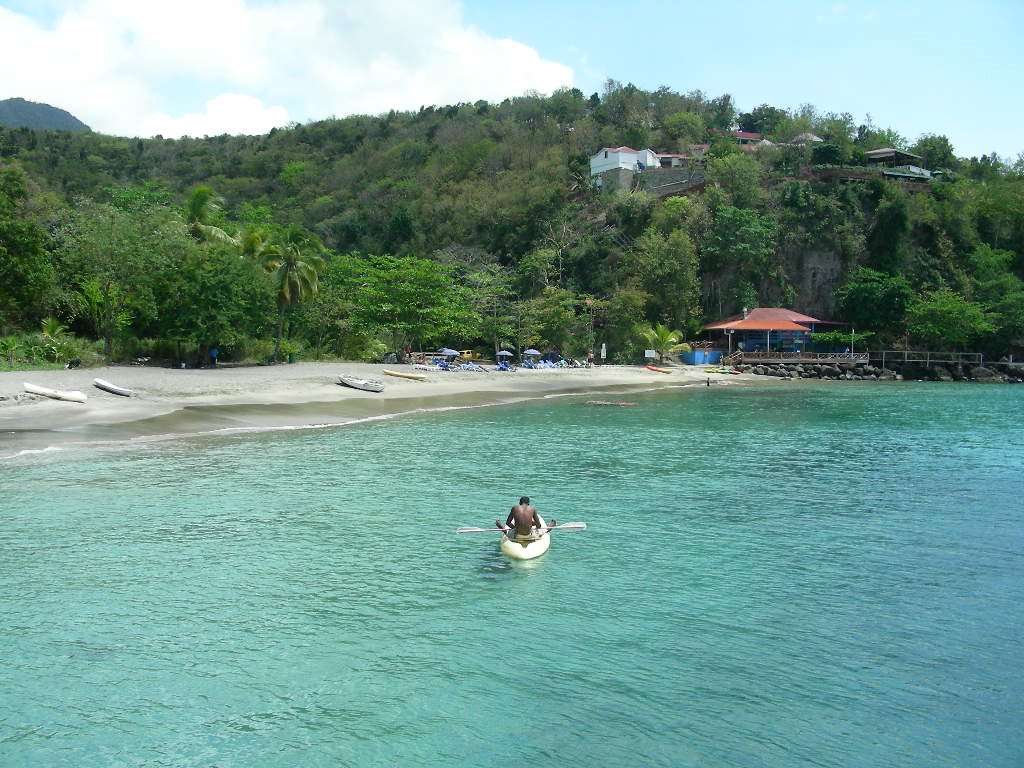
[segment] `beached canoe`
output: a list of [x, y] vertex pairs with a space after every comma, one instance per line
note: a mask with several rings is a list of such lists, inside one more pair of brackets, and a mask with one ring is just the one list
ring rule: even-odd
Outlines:
[[506, 533], [502, 533], [500, 547], [503, 554], [513, 559], [526, 560], [541, 556], [549, 550], [551, 536], [549, 532], [545, 532], [535, 539], [527, 542], [518, 542], [513, 532], [511, 537]]
[[347, 375], [339, 375], [339, 385], [347, 386], [356, 389], [372, 392], [381, 392], [384, 388], [384, 383], [377, 380], [368, 379]]
[[383, 368], [382, 373], [386, 375], [420, 381], [425, 381], [429, 378], [424, 374], [404, 372], [395, 371]]
[[103, 379], [97, 378], [94, 381], [94, 386], [100, 389], [113, 394], [126, 397], [129, 397], [133, 395], [133, 390], [113, 384]]
[[652, 365], [645, 365], [646, 369], [656, 372], [668, 374], [672, 373], [672, 369], [660, 367]]
[[53, 389], [25, 382], [24, 389], [26, 393], [37, 395], [53, 399], [72, 402], [85, 403], [88, 397], [83, 393], [79, 391], [66, 391]]

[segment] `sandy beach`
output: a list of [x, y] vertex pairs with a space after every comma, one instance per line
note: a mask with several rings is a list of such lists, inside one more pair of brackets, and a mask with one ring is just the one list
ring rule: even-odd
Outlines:
[[[556, 394], [594, 393], [595, 398], [611, 402], [624, 399], [612, 395], [660, 387], [737, 384], [755, 377], [706, 373], [702, 366], [675, 366], [667, 375], [638, 366], [599, 366], [588, 369], [545, 369], [498, 372], [489, 366], [484, 372], [415, 371], [411, 365], [381, 365], [361, 363], [331, 362], [184, 370], [134, 366], [28, 372], [0, 372], [0, 456], [62, 443], [129, 439], [220, 431], [239, 431], [332, 424], [433, 408], [496, 404]], [[53, 389], [79, 391], [88, 397], [85, 403], [60, 401], [24, 392], [25, 382]], [[386, 387], [378, 394], [338, 385], [341, 374], [384, 381]], [[132, 397], [118, 396], [93, 386], [97, 378], [133, 391]], [[383, 370], [426, 374], [424, 381], [388, 376]]]

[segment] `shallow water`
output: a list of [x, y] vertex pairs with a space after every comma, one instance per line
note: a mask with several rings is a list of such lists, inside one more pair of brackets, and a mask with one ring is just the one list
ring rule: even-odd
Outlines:
[[[635, 407], [599, 406], [587, 396], [429, 414], [330, 429], [185, 439], [157, 444], [26, 455], [0, 464], [5, 525], [0, 530], [0, 766], [296, 766], [490, 765], [797, 766], [1019, 766], [1024, 760], [1018, 729], [1024, 720], [1024, 543], [1022, 387], [903, 383], [691, 388], [625, 396]], [[526, 492], [545, 516], [588, 522], [586, 533], [558, 532], [548, 555], [520, 564], [503, 559], [491, 534], [455, 536], [456, 525], [488, 525]]]

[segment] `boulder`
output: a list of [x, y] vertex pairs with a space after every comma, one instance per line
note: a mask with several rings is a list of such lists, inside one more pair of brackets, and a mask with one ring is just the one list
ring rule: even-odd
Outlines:
[[994, 370], [985, 366], [975, 366], [971, 371], [971, 375], [975, 380], [984, 381], [990, 381], [1003, 379], [1002, 378], [1001, 374]]

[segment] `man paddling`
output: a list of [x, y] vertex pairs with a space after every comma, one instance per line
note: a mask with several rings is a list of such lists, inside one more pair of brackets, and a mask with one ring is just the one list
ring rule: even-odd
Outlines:
[[[503, 526], [500, 520], [496, 520], [496, 526], [504, 530], [514, 529], [517, 539], [534, 539], [547, 527], [535, 508], [530, 503], [529, 496], [522, 496], [517, 504], [512, 508]], [[551, 526], [556, 525], [556, 521], [552, 519]]]

